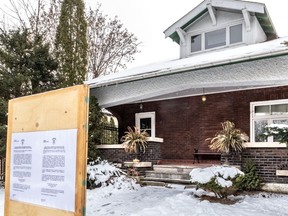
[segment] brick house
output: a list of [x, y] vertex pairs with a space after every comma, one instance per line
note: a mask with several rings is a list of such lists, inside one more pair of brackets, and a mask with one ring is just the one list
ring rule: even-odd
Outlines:
[[[231, 161], [236, 165], [241, 165], [245, 160], [250, 159], [256, 163], [259, 173], [265, 182], [282, 183], [288, 183], [288, 178], [284, 167], [288, 164], [288, 151], [285, 145], [279, 143], [271, 137], [264, 139], [259, 136], [262, 132], [265, 125], [272, 123], [288, 123], [288, 47], [282, 43], [288, 38], [279, 38], [274, 27], [265, 5], [260, 3], [231, 0], [205, 0], [164, 31], [165, 36], [170, 38], [180, 46], [180, 59], [127, 70], [119, 73], [103, 76], [87, 82], [91, 88], [91, 94], [97, 97], [100, 105], [107, 109], [117, 117], [119, 128], [119, 138], [123, 135], [128, 126], [137, 126], [143, 129], [147, 129], [151, 136], [147, 152], [143, 159], [156, 163], [160, 161], [171, 162], [193, 162], [195, 149], [201, 152], [209, 152], [207, 138], [212, 137], [221, 129], [220, 123], [226, 120], [233, 121], [237, 127], [249, 135], [250, 141], [241, 156], [231, 156]], [[112, 161], [121, 161], [130, 160], [133, 156], [124, 154], [122, 146], [117, 144], [99, 146], [102, 156]], [[220, 157], [211, 154], [201, 158], [201, 162], [209, 161], [220, 162]]]

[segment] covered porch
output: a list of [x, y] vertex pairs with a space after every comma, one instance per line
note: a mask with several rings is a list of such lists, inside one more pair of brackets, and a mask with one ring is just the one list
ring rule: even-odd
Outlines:
[[[235, 123], [236, 127], [250, 136], [250, 142], [244, 153], [245, 157], [255, 159], [263, 150], [266, 154], [257, 166], [266, 181], [280, 182], [287, 181], [287, 176], [277, 176], [276, 171], [281, 164], [288, 163], [285, 146], [274, 143], [263, 143], [256, 141], [256, 127], [252, 115], [259, 111], [252, 104], [265, 102], [274, 103], [283, 102], [286, 107], [288, 96], [288, 47], [282, 44], [286, 39], [282, 38], [260, 44], [243, 47], [237, 47], [231, 50], [217, 51], [178, 60], [132, 69], [116, 74], [100, 77], [87, 83], [91, 86], [91, 95], [96, 96], [101, 107], [108, 109], [118, 120], [119, 141], [129, 126], [141, 126], [145, 122], [143, 130], [149, 128], [151, 135], [148, 150], [144, 159], [155, 164], [195, 164], [195, 149], [201, 152], [209, 152], [207, 138], [214, 137], [215, 133], [221, 129], [220, 123], [229, 120]], [[119, 153], [123, 151], [122, 145], [97, 146], [101, 152], [105, 152], [112, 162], [132, 160], [135, 156]], [[207, 155], [200, 158], [199, 164], [220, 163], [220, 155], [216, 158], [212, 155]], [[235, 156], [232, 160], [235, 165], [241, 165], [241, 160]], [[272, 163], [269, 158], [271, 153], [278, 164]]]
[[[176, 160], [193, 163], [195, 156], [195, 151], [202, 152], [209, 152], [207, 138], [213, 137], [217, 131], [221, 130], [220, 123], [227, 120], [233, 121], [237, 127], [251, 136], [250, 103], [260, 101], [288, 99], [288, 75], [287, 71], [288, 65], [288, 47], [282, 44], [285, 38], [245, 47], [240, 47], [229, 50], [217, 51], [178, 60], [127, 70], [123, 72], [101, 77], [86, 83], [90, 85], [92, 95], [96, 96], [101, 107], [108, 109], [118, 120], [119, 140], [130, 125], [140, 127], [143, 122], [145, 129], [151, 130], [150, 145], [157, 146], [154, 151], [152, 146], [146, 155], [155, 155], [150, 158], [155, 163], [163, 161]], [[212, 155], [198, 156], [207, 160], [220, 160], [220, 156]], [[102, 149], [121, 149], [119, 145], [98, 147]], [[122, 158], [130, 157], [121, 155]], [[119, 156], [115, 157], [120, 161]]]

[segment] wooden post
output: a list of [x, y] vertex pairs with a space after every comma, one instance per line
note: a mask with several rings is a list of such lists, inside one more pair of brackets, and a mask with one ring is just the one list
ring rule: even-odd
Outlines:
[[[6, 171], [5, 194], [5, 206], [4, 208], [5, 216], [85, 216], [86, 194], [86, 172], [88, 137], [88, 120], [89, 98], [89, 89], [87, 85], [80, 85], [72, 87], [20, 98], [14, 99], [9, 101], [8, 127], [7, 138]], [[66, 172], [65, 168], [67, 168], [74, 173], [75, 178], [70, 179], [62, 176], [65, 183], [70, 181], [75, 182], [75, 197], [72, 196], [75, 202], [72, 202], [74, 210], [68, 209], [67, 211], [64, 206], [68, 200], [62, 200], [62, 204], [57, 203], [53, 203], [54, 196], [64, 196], [67, 191], [55, 192], [49, 194], [50, 198], [46, 195], [47, 199], [51, 199], [53, 204], [45, 203], [45, 198], [35, 197], [35, 200], [22, 200], [21, 196], [28, 193], [30, 187], [32, 192], [32, 187], [38, 190], [35, 185], [30, 185], [29, 170], [25, 173], [15, 174], [14, 169], [25, 169], [29, 166], [33, 176], [39, 176], [39, 181], [41, 196], [43, 196], [43, 189], [49, 182], [50, 192], [59, 183], [48, 174], [44, 176], [47, 172], [52, 172], [60, 171], [51, 166], [47, 169], [43, 168], [44, 161], [49, 159], [54, 158], [62, 159], [61, 166], [65, 166], [61, 172]], [[36, 148], [44, 144], [38, 141], [40, 135], [42, 140], [44, 136], [52, 134], [56, 137], [67, 133], [74, 132], [75, 138], [66, 137], [62, 140], [75, 140], [76, 146], [71, 149], [75, 148], [76, 154], [75, 164], [71, 164], [63, 159], [66, 156], [71, 158], [71, 155], [51, 155], [45, 155], [50, 151], [42, 150], [37, 152], [37, 155], [28, 155]], [[22, 135], [27, 137], [31, 150], [28, 154], [19, 156], [15, 148], [11, 148], [17, 144], [17, 137], [21, 137]], [[15, 181], [12, 186], [10, 181], [14, 180], [17, 175], [20, 175], [19, 180], [30, 186], [19, 190], [15, 190]], [[28, 164], [27, 158], [32, 158], [31, 161], [37, 157], [41, 158], [37, 164], [33, 162], [25, 167], [21, 167], [23, 156]], [[35, 171], [40, 163], [40, 173], [32, 173]], [[52, 142], [48, 138], [42, 142]], [[63, 148], [70, 148], [66, 143], [66, 146], [60, 146]], [[18, 197], [18, 200], [13, 198], [14, 195]]]

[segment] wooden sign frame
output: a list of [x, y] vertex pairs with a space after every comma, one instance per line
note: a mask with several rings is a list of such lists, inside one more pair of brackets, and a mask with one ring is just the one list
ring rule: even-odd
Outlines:
[[[88, 123], [89, 101], [89, 88], [86, 84], [48, 92], [15, 99], [9, 101], [8, 116], [7, 148], [5, 194], [5, 206], [4, 208], [5, 216], [46, 216], [50, 215], [57, 216], [84, 216], [86, 212], [86, 183], [87, 175], [86, 170], [88, 142]], [[75, 211], [69, 211], [23, 202], [13, 200], [10, 196], [11, 154], [11, 149], [12, 135], [16, 133], [21, 133], [69, 130], [70, 129], [77, 129], [76, 163], [75, 168], [76, 172], [75, 198]]]

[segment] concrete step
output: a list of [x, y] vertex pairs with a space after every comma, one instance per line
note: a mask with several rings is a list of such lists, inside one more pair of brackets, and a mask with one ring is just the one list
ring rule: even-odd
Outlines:
[[[142, 177], [140, 181], [140, 182], [144, 182], [148, 185], [150, 184], [147, 182], [157, 182], [167, 183], [180, 184], [191, 185], [191, 184], [190, 180], [182, 179], [178, 179], [164, 178], [148, 177]], [[158, 183], [160, 184], [162, 183]], [[164, 185], [166, 185], [165, 183]]]
[[158, 172], [175, 173], [183, 173], [188, 174], [193, 170], [191, 169], [196, 168], [196, 166], [191, 166], [175, 165], [154, 165], [153, 168], [154, 171]]
[[146, 180], [144, 179], [140, 181], [140, 185], [143, 186], [155, 186], [162, 187], [166, 187], [168, 186], [166, 182], [157, 181], [151, 180]]
[[185, 173], [173, 172], [174, 173], [170, 172], [168, 172], [162, 171], [164, 172], [154, 171], [146, 171], [146, 177], [150, 177], [157, 178], [162, 179], [160, 178], [167, 179], [167, 178], [174, 179], [180, 179], [189, 180], [190, 178], [189, 174]]

